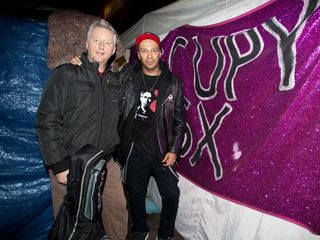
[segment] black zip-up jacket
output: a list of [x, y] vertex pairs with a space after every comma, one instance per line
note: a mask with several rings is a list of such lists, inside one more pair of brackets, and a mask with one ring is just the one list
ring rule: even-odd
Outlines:
[[[156, 134], [157, 140], [161, 154], [169, 152], [176, 153], [178, 157], [183, 141], [185, 129], [185, 123], [184, 114], [185, 110], [183, 90], [181, 81], [172, 74], [164, 62], [160, 62], [161, 75], [158, 81], [162, 81], [160, 85], [159, 94], [157, 101], [157, 105], [155, 118]], [[121, 164], [125, 164], [127, 160], [132, 144], [130, 138], [131, 131], [134, 119], [135, 118], [129, 119], [131, 109], [135, 106], [135, 100], [134, 81], [141, 76], [141, 64], [138, 62], [125, 65], [119, 74], [120, 88], [121, 95], [120, 104], [120, 117], [118, 127], [118, 129], [121, 141], [118, 152], [119, 156], [119, 160]]]
[[119, 143], [119, 137], [117, 131], [117, 124], [119, 116], [119, 82], [116, 75], [107, 68], [103, 76], [99, 78], [98, 71], [98, 63], [90, 63], [85, 52], [81, 57], [82, 65], [80, 66], [69, 64], [62, 65], [54, 69], [47, 83], [37, 112], [36, 127], [39, 142], [45, 165], [53, 170], [55, 174], [62, 172], [69, 168], [69, 159], [80, 149], [85, 145], [89, 144], [99, 149], [104, 150], [106, 158], [110, 158], [115, 148]]

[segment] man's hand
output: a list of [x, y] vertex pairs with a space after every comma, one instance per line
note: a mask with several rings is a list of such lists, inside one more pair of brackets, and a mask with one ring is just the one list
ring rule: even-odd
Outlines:
[[162, 159], [163, 166], [170, 166], [174, 164], [176, 162], [177, 156], [175, 153], [169, 152], [165, 155], [165, 156], [163, 160]]
[[63, 172], [59, 173], [54, 176], [56, 176], [59, 183], [66, 185], [67, 183], [67, 175], [69, 174], [69, 170], [70, 169], [66, 170]]
[[74, 65], [79, 65], [79, 67], [82, 63], [79, 56], [75, 56], [77, 57], [74, 57], [68, 62]]

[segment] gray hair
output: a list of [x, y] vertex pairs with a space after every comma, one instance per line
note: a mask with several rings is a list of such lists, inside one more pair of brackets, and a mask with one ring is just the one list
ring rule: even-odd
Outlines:
[[111, 31], [113, 35], [113, 42], [114, 46], [116, 46], [117, 34], [117, 33], [110, 23], [103, 19], [99, 19], [101, 20], [95, 20], [89, 27], [87, 34], [87, 42], [90, 39], [92, 32], [94, 28], [99, 27], [107, 29]]

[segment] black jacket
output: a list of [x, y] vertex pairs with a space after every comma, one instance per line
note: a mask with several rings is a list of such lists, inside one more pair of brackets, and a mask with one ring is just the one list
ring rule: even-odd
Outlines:
[[106, 155], [110, 156], [119, 142], [119, 137], [116, 129], [119, 116], [119, 82], [115, 73], [111, 72], [110, 69], [106, 69], [106, 73], [101, 80], [98, 74], [98, 64], [89, 62], [85, 53], [81, 57], [82, 65], [78, 66], [70, 64], [63, 65], [54, 69], [46, 85], [37, 114], [36, 127], [40, 146], [44, 160], [46, 166], [52, 169], [55, 174], [63, 171], [69, 168], [69, 160], [71, 156], [85, 145], [89, 144], [100, 149], [103, 141], [103, 146], [108, 146], [103, 149]]
[[[183, 142], [185, 126], [184, 114], [185, 110], [183, 90], [181, 81], [173, 75], [164, 63], [160, 62], [161, 73], [160, 80], [162, 82], [160, 86], [155, 118], [156, 134], [160, 152], [163, 154], [170, 152], [176, 153], [178, 157]], [[119, 160], [123, 165], [126, 161], [131, 147], [130, 136], [132, 126], [134, 119], [128, 119], [129, 114], [135, 103], [134, 80], [140, 76], [142, 71], [140, 63], [138, 62], [132, 64], [126, 64], [119, 74], [119, 79], [121, 88], [120, 111], [120, 117], [118, 127], [121, 142], [118, 153], [119, 155]]]

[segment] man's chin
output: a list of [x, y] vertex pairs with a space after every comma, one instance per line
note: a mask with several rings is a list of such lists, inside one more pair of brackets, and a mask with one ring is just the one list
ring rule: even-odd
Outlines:
[[104, 58], [94, 58], [94, 61], [100, 64], [103, 64], [107, 62], [108, 61]]
[[157, 66], [153, 65], [150, 65], [144, 64], [145, 69], [149, 71], [153, 71], [157, 69]]

